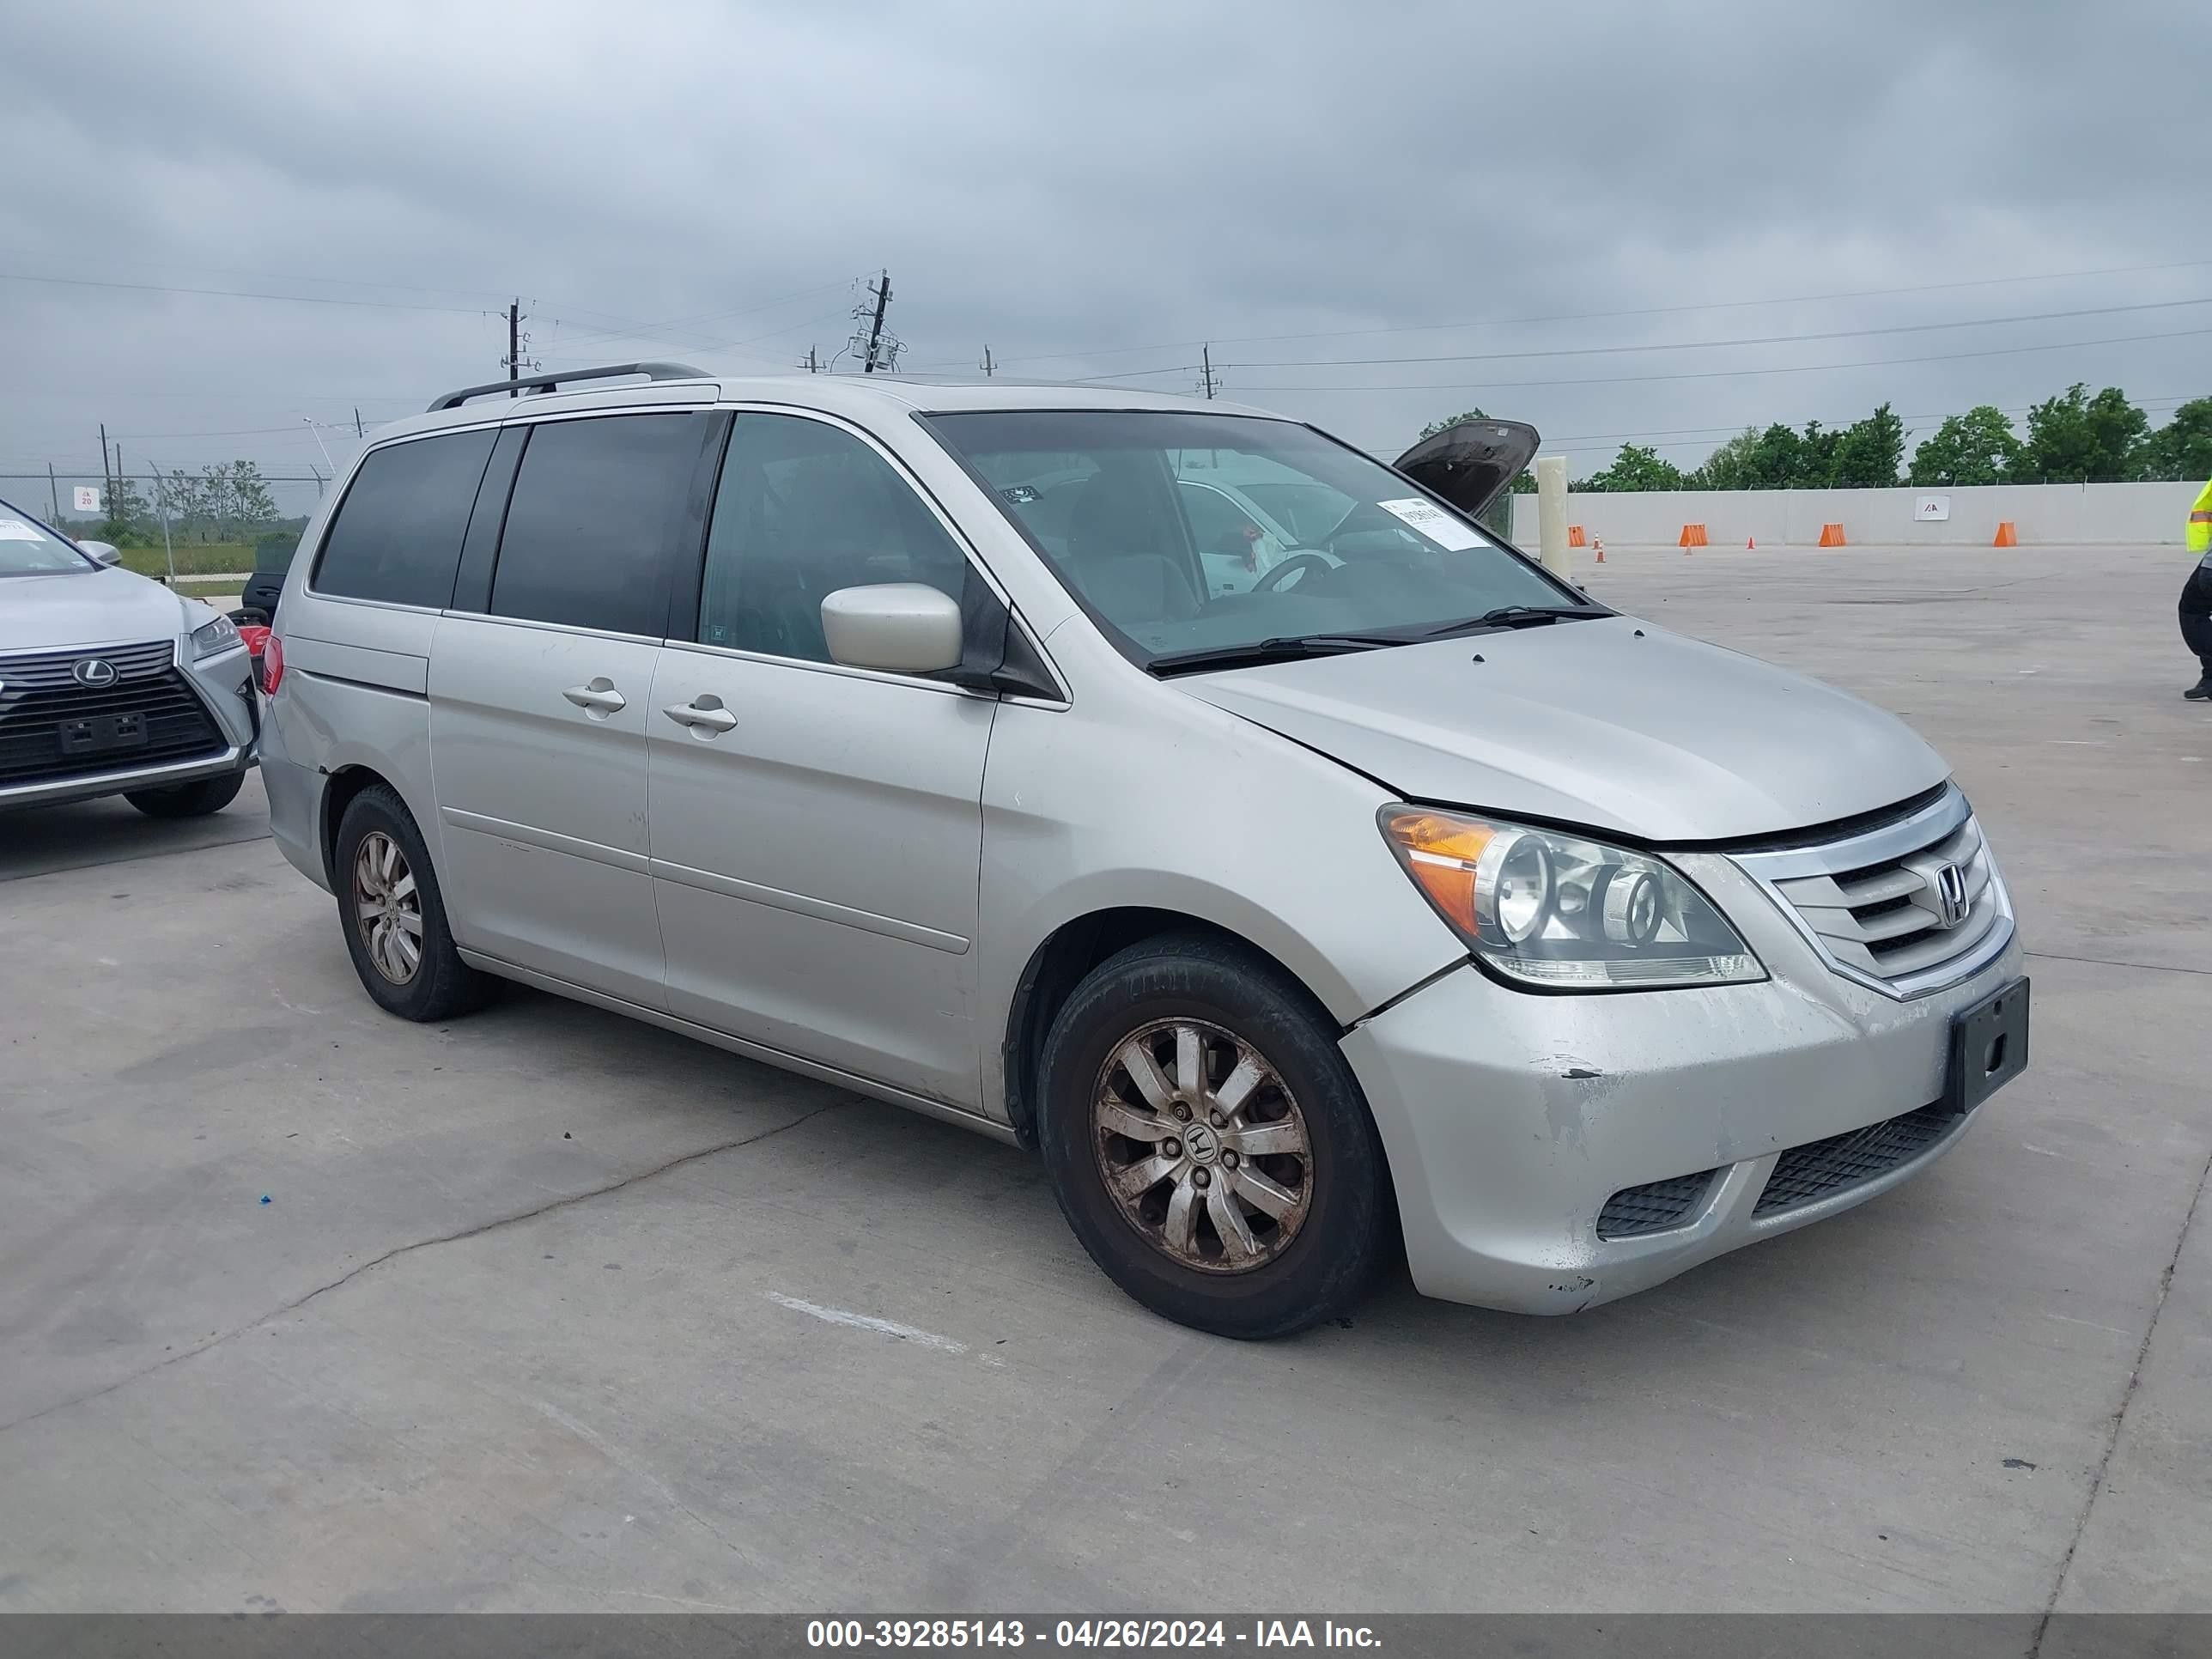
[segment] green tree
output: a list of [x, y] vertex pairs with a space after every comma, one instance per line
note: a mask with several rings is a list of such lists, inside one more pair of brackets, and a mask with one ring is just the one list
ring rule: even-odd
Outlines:
[[1984, 404], [1961, 414], [1947, 416], [1933, 434], [1917, 447], [1912, 461], [1909, 481], [1916, 486], [1972, 486], [1996, 484], [2014, 475], [2022, 447], [2008, 416], [1997, 408]]
[[96, 538], [117, 545], [143, 541], [147, 520], [147, 506], [134, 481], [127, 477], [117, 476], [108, 478], [102, 491], [102, 515]]
[[2106, 482], [2124, 480], [2132, 476], [2136, 448], [2148, 428], [2148, 416], [2117, 387], [2108, 387], [2088, 398], [2084, 383], [2075, 383], [2064, 393], [2031, 408], [2027, 419], [2026, 441], [2008, 481], [2032, 483]]
[[242, 538], [274, 520], [277, 515], [273, 496], [256, 463], [242, 459], [233, 463], [231, 482], [231, 507]]
[[2159, 480], [2200, 481], [2212, 477], [2212, 396], [2191, 400], [2179, 406], [2166, 425], [2148, 434], [2137, 447], [2136, 476]]
[[1837, 434], [1830, 469], [1829, 484], [1840, 488], [1881, 488], [1895, 486], [1904, 452], [1905, 431], [1901, 420], [1886, 401], [1869, 416]]
[[1597, 492], [1626, 492], [1678, 489], [1686, 487], [1681, 471], [1659, 456], [1654, 447], [1624, 444], [1610, 467], [1574, 486], [1577, 489]]
[[1844, 433], [1838, 429], [1824, 429], [1819, 421], [1809, 421], [1798, 441], [1796, 468], [1786, 488], [1826, 488], [1835, 481], [1837, 453]]
[[1747, 427], [1743, 432], [1719, 444], [1702, 464], [1685, 476], [1686, 487], [1729, 491], [1756, 487], [1751, 483], [1761, 435], [1757, 427]]
[[1742, 489], [1785, 489], [1796, 483], [1804, 464], [1804, 441], [1793, 428], [1778, 422], [1769, 425], [1744, 453], [1745, 471]]
[[1456, 415], [1431, 422], [1424, 428], [1419, 434], [1419, 440], [1425, 440], [1450, 427], [1465, 421], [1488, 419], [1486, 414], [1480, 408], [1474, 408]]

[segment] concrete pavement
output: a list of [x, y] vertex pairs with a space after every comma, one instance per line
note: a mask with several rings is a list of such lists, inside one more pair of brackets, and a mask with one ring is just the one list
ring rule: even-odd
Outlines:
[[[0, 1609], [2212, 1609], [2212, 1249], [2201, 1200], [2212, 1155], [2204, 818], [2212, 712], [2188, 704], [2172, 607], [2185, 562], [2155, 551], [1851, 550], [1616, 554], [1585, 579], [1624, 609], [1829, 678], [1902, 713], [1948, 754], [1988, 824], [2021, 908], [2036, 988], [2035, 1063], [1935, 1172], [1844, 1218], [1735, 1254], [1650, 1293], [1565, 1321], [1533, 1321], [1424, 1302], [1396, 1277], [1351, 1322], [1283, 1345], [1237, 1346], [1167, 1326], [1122, 1299], [1081, 1255], [1025, 1154], [532, 992], [443, 1029], [379, 1016], [355, 984], [331, 909], [261, 839], [199, 845], [79, 808], [80, 827], [0, 818]], [[258, 829], [247, 796], [201, 834]]]

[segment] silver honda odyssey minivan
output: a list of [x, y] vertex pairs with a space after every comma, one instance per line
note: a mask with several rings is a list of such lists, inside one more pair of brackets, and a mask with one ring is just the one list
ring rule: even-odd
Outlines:
[[1462, 422], [1386, 465], [1305, 424], [1229, 404], [1062, 386], [933, 386], [872, 376], [744, 380], [652, 363], [464, 390], [376, 435], [301, 541], [267, 651], [262, 762], [276, 837], [291, 863], [335, 895], [343, 941], [368, 995], [403, 1018], [446, 1020], [513, 979], [1039, 1150], [1068, 1224], [1109, 1277], [1167, 1318], [1239, 1338], [1281, 1335], [1346, 1310], [1388, 1253], [1431, 1296], [1540, 1314], [1583, 1310], [1863, 1201], [1929, 1166], [2027, 1060], [2028, 999], [2009, 898], [1979, 826], [1942, 759], [1898, 720], [1832, 689], [1615, 612], [1492, 538], [1474, 519], [1529, 459], [1536, 434], [1509, 422]]

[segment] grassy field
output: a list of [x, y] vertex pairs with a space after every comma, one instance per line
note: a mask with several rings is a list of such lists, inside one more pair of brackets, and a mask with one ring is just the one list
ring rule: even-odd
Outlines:
[[[241, 543], [179, 544], [175, 546], [175, 568], [179, 576], [204, 573], [249, 572], [253, 568], [253, 550], [251, 544]], [[147, 575], [167, 575], [168, 566], [162, 547], [157, 545], [151, 547], [125, 547], [121, 550], [124, 568]]]

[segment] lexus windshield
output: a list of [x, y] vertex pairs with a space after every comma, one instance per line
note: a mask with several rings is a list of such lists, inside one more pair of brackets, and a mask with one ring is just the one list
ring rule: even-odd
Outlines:
[[1193, 412], [1034, 410], [950, 413], [928, 417], [930, 429], [968, 466], [1116, 646], [1139, 665], [1164, 672], [1318, 652], [1379, 647], [1485, 624], [1485, 618], [1589, 615], [1588, 604], [1397, 472], [1307, 428], [1284, 420]]
[[33, 520], [0, 501], [0, 577], [93, 571], [100, 568], [66, 541], [51, 532]]

